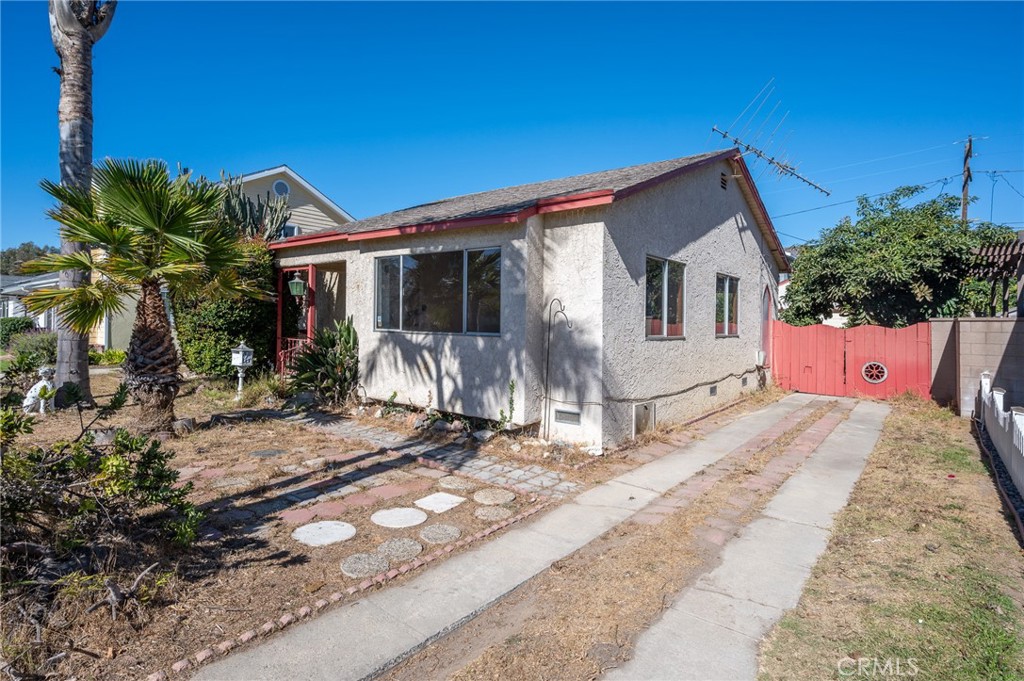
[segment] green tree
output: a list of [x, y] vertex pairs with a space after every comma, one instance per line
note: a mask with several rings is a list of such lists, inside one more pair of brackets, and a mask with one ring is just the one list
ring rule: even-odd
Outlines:
[[7, 275], [18, 275], [22, 264], [47, 254], [60, 252], [57, 248], [47, 245], [39, 246], [30, 241], [0, 251], [0, 274]]
[[938, 316], [954, 316], [983, 311], [985, 302], [980, 288], [970, 275], [974, 261], [973, 248], [1014, 238], [1008, 227], [986, 224], [973, 228], [962, 223], [959, 214], [959, 199], [947, 194], [909, 206], [903, 204], [923, 192], [923, 186], [901, 187], [875, 200], [859, 197], [856, 223], [846, 216], [834, 227], [823, 232], [818, 240], [805, 245], [794, 263], [792, 283], [788, 286], [782, 320], [795, 325], [816, 324], [836, 310], [850, 318], [850, 325], [874, 324], [899, 328]]
[[92, 250], [48, 255], [25, 265], [26, 271], [45, 272], [74, 269], [82, 274], [84, 284], [74, 289], [47, 289], [34, 292], [24, 299], [33, 313], [56, 308], [72, 329], [88, 331], [107, 314], [124, 310], [126, 295], [139, 300], [124, 369], [126, 386], [141, 406], [139, 429], [144, 432], [167, 430], [174, 419], [173, 402], [180, 388], [179, 357], [174, 344], [162, 294], [163, 286], [175, 297], [217, 298], [223, 296], [258, 295], [262, 293], [242, 281], [237, 272], [249, 262], [235, 229], [222, 218], [223, 188], [203, 179], [194, 181], [186, 170], [172, 180], [165, 163], [158, 161], [108, 160], [96, 167], [90, 192], [44, 180], [42, 188], [60, 203], [48, 212], [61, 226], [62, 238], [102, 250], [94, 257]]

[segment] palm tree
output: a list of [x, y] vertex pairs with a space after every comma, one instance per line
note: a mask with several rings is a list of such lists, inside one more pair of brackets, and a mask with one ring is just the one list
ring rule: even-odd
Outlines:
[[95, 167], [90, 192], [44, 180], [41, 187], [59, 203], [47, 213], [61, 225], [62, 239], [89, 245], [88, 250], [44, 256], [23, 266], [29, 272], [77, 271], [84, 279], [80, 287], [38, 290], [25, 298], [30, 311], [58, 310], [72, 330], [85, 333], [109, 314], [124, 310], [126, 297], [135, 297], [139, 300], [124, 368], [125, 383], [141, 406], [139, 430], [143, 432], [167, 431], [175, 418], [172, 405], [181, 385], [179, 354], [174, 344], [162, 289], [178, 297], [262, 294], [238, 278], [238, 269], [248, 262], [235, 225], [223, 218], [224, 189], [201, 178], [194, 182], [186, 171], [171, 179], [166, 164], [160, 161], [108, 160]]
[[[52, 40], [60, 60], [60, 89], [58, 111], [59, 135], [59, 158], [61, 185], [87, 190], [91, 181], [92, 159], [92, 47], [107, 31], [112, 21], [117, 1], [101, 2], [97, 0], [49, 0], [49, 20]], [[58, 359], [56, 369], [56, 383], [60, 388], [67, 383], [76, 384], [85, 399], [91, 402], [88, 367], [88, 334], [76, 332], [62, 319], [58, 326]], [[82, 285], [80, 270], [65, 270], [59, 274], [59, 287], [71, 289]], [[83, 244], [62, 239], [61, 252], [70, 255], [82, 250]]]

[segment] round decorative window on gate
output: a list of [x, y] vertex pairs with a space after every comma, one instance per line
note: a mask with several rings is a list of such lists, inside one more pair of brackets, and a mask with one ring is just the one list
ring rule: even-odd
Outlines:
[[878, 384], [884, 382], [888, 375], [888, 371], [885, 365], [879, 362], [872, 361], [864, 364], [861, 371], [863, 379], [871, 384]]

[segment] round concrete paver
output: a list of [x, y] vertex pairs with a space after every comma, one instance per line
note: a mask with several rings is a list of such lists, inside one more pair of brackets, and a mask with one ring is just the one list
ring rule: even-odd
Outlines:
[[515, 499], [515, 495], [512, 491], [495, 488], [488, 488], [478, 491], [473, 495], [473, 499], [478, 503], [486, 505], [497, 505], [510, 502]]
[[274, 457], [279, 456], [286, 453], [286, 450], [280, 449], [265, 449], [261, 450], [257, 450], [250, 453], [250, 455], [255, 457], [262, 458], [270, 458]]
[[423, 548], [421, 544], [411, 539], [403, 538], [394, 538], [386, 541], [377, 548], [377, 552], [391, 561], [398, 562], [403, 562], [411, 560], [419, 554]]
[[490, 522], [500, 521], [506, 519], [512, 515], [511, 510], [498, 506], [484, 506], [476, 510], [474, 514], [478, 519]]
[[388, 570], [389, 566], [388, 560], [379, 554], [375, 553], [356, 553], [341, 562], [341, 570], [344, 575], [353, 578], [361, 578], [373, 576]]
[[382, 510], [375, 513], [371, 516], [371, 521], [380, 526], [391, 528], [403, 528], [415, 526], [421, 524], [426, 521], [428, 516], [424, 511], [414, 508], [392, 508]]
[[461, 535], [461, 530], [456, 526], [445, 524], [434, 524], [421, 529], [419, 536], [426, 542], [432, 544], [446, 544], [458, 540]]
[[347, 540], [353, 537], [356, 533], [356, 528], [349, 523], [338, 521], [322, 521], [303, 525], [292, 532], [292, 538], [301, 543], [311, 546], [323, 546]]
[[437, 481], [439, 486], [446, 489], [468, 491], [476, 488], [475, 484], [468, 480], [458, 476], [450, 475], [441, 478]]

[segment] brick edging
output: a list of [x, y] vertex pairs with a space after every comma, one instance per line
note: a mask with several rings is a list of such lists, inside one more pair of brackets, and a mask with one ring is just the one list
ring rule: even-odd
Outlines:
[[435, 550], [423, 557], [418, 557], [400, 566], [378, 574], [344, 590], [331, 593], [327, 598], [321, 598], [294, 611], [285, 611], [276, 619], [271, 619], [234, 637], [198, 651], [173, 663], [168, 670], [159, 670], [145, 677], [145, 681], [165, 681], [172, 676], [177, 676], [203, 665], [217, 658], [224, 657], [240, 645], [262, 638], [302, 620], [308, 619], [324, 611], [333, 603], [338, 603], [346, 598], [386, 583], [453, 553], [458, 549], [473, 543], [527, 518], [554, 503], [555, 499], [543, 499], [517, 514], [457, 541]]

